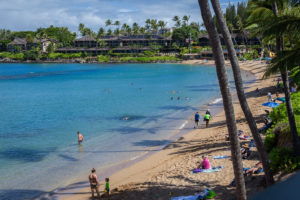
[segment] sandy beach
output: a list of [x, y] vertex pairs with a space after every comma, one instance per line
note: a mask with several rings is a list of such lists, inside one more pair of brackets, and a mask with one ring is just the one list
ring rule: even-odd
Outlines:
[[[213, 156], [231, 155], [229, 142], [224, 139], [227, 133], [224, 111], [212, 117], [209, 128], [206, 128], [202, 125], [200, 129], [195, 129], [189, 132], [182, 137], [166, 146], [164, 149], [153, 154], [145, 159], [138, 162], [113, 174], [110, 178], [111, 195], [110, 199], [157, 199], [169, 199], [176, 196], [191, 195], [198, 191], [202, 191], [206, 188], [213, 189], [216, 193], [216, 199], [235, 199], [235, 188], [230, 186], [230, 184], [234, 177], [231, 159], [213, 159]], [[265, 110], [271, 110], [260, 104], [267, 101], [266, 92], [273, 92], [276, 82], [273, 77], [261, 80], [266, 65], [258, 61], [247, 61], [239, 63], [241, 68], [255, 74], [256, 80], [246, 91], [248, 102], [257, 122], [259, 128], [263, 126], [263, 118], [265, 115]], [[68, 188], [54, 192], [50, 196], [56, 199], [71, 200], [85, 200], [90, 199], [91, 195], [89, 186], [87, 182], [80, 182], [69, 186]], [[224, 167], [220, 172], [194, 174], [190, 171], [197, 167], [197, 162], [201, 161], [201, 155], [206, 154], [211, 162], [211, 166], [222, 166]], [[249, 140], [241, 141], [242, 144], [252, 139], [251, 134], [237, 99], [235, 99], [234, 106], [238, 129], [243, 131], [249, 136]], [[246, 177], [246, 185], [248, 193], [250, 196], [262, 190], [264, 187], [262, 180], [263, 174], [258, 174], [251, 177]], [[255, 147], [249, 159], [243, 161], [243, 167], [252, 167], [258, 160], [258, 156]], [[190, 60], [182, 62], [185, 64], [201, 64], [214, 65], [214, 61]], [[100, 191], [103, 193], [105, 181], [101, 180]], [[260, 89], [260, 93], [255, 92], [256, 88]], [[205, 112], [201, 109], [200, 114]], [[193, 118], [188, 119], [193, 121]]]

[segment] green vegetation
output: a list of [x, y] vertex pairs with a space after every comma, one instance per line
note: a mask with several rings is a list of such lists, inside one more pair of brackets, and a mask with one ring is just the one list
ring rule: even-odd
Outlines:
[[158, 61], [159, 62], [176, 61], [180, 60], [174, 56], [154, 56], [152, 57], [123, 57], [119, 58], [118, 62], [119, 61], [124, 62], [142, 62], [140, 63], [154, 62]]
[[109, 62], [110, 61], [110, 57], [109, 56], [99, 55], [97, 57], [97, 61], [100, 62]]
[[16, 60], [24, 60], [24, 54], [22, 53], [16, 53], [4, 52], [0, 52], [0, 58], [8, 58]]
[[[265, 145], [268, 152], [270, 152], [271, 168], [275, 171], [282, 170], [288, 172], [293, 171], [300, 168], [300, 156], [296, 156], [293, 151], [292, 144], [292, 139], [290, 135], [290, 129], [288, 123], [288, 115], [286, 109], [285, 102], [279, 106], [273, 109], [273, 111], [269, 114], [274, 124], [271, 129], [268, 130], [266, 134]], [[300, 92], [296, 92], [291, 95], [292, 102], [294, 110], [294, 114], [296, 119], [298, 134], [300, 131]]]

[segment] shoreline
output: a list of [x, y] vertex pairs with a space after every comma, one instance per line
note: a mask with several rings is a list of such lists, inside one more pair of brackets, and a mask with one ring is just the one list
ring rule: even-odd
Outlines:
[[[185, 136], [192, 134], [199, 129], [189, 130], [183, 130], [184, 133], [179, 134], [183, 131], [181, 130], [178, 131], [178, 133], [172, 135], [170, 139], [171, 141], [163, 146], [159, 146], [151, 151], [148, 151], [142, 155], [124, 162], [120, 166], [120, 164], [113, 170], [105, 174], [109, 175], [110, 179], [115, 181], [111, 184], [111, 188], [117, 188], [125, 184], [133, 182], [138, 182], [148, 177], [144, 175], [141, 177], [133, 177], [137, 175], [136, 174], [137, 168], [141, 169], [140, 165], [144, 166], [149, 164], [149, 160], [151, 161], [156, 160], [160, 160], [156, 167], [163, 164], [169, 159], [160, 159], [160, 157], [165, 157], [169, 150], [170, 146], [172, 146], [176, 143], [181, 141]], [[65, 188], [61, 188], [47, 194], [46, 195], [54, 199], [85, 199], [90, 196], [89, 191], [89, 186], [87, 181], [79, 186], [77, 183], [73, 183]], [[210, 109], [219, 110], [213, 115], [216, 116], [222, 115], [223, 111], [223, 105], [219, 105], [220, 98], [215, 98], [212, 102], [203, 105], [198, 108], [199, 111], [205, 107], [210, 107]], [[245, 70], [245, 67], [241, 68], [242, 70], [252, 74], [254, 78], [251, 83], [245, 84], [249, 89], [256, 81], [257, 83], [258, 76], [250, 70]], [[214, 65], [214, 61], [207, 61], [205, 62], [201, 60], [196, 63], [193, 59], [192, 62], [186, 61], [182, 62], [182, 64], [197, 64]], [[101, 181], [100, 189], [104, 185], [102, 183], [105, 176], [103, 175], [99, 177]], [[235, 91], [233, 95], [234, 102], [238, 101]], [[84, 195], [79, 197], [77, 193], [87, 193]], [[190, 122], [192, 117], [192, 115], [185, 121]], [[146, 169], [143, 171], [151, 171], [151, 169]], [[45, 195], [41, 195], [40, 198], [45, 196]], [[129, 176], [130, 180], [126, 180]], [[159, 154], [165, 154], [162, 156]], [[69, 195], [65, 195], [66, 192]], [[127, 173], [129, 170], [129, 174]], [[117, 184], [114, 182], [118, 182]]]

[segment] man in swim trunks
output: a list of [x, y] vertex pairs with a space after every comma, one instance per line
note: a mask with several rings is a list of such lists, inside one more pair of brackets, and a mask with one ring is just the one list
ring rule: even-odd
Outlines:
[[79, 131], [77, 132], [78, 136], [78, 144], [80, 145], [83, 141], [83, 136]]
[[88, 178], [89, 178], [90, 185], [92, 194], [92, 199], [94, 199], [94, 193], [96, 190], [99, 199], [100, 199], [99, 184], [98, 179], [96, 174], [96, 170], [93, 168], [91, 171], [91, 173]]
[[200, 116], [198, 112], [196, 112], [195, 115], [195, 124], [194, 128], [198, 128], [199, 124], [199, 122]]

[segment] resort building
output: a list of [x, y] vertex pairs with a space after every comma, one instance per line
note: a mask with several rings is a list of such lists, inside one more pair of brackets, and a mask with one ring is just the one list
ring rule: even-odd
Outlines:
[[158, 35], [141, 35], [119, 36], [104, 36], [98, 39], [97, 39], [92, 36], [88, 35], [77, 39], [74, 42], [74, 48], [65, 48], [67, 47], [57, 49], [56, 52], [65, 53], [77, 53], [84, 52], [96, 55], [97, 54], [107, 54], [110, 49], [114, 53], [140, 53], [144, 51], [153, 49], [156, 46], [167, 47], [171, 46], [172, 39], [163, 37]]
[[26, 48], [27, 46], [27, 42], [25, 38], [15, 38], [12, 42], [8, 43], [7, 48], [7, 50], [11, 52], [15, 52], [22, 51], [28, 49]]
[[57, 40], [50, 38], [45, 38], [40, 41], [41, 45], [41, 49], [43, 53], [47, 53], [47, 50], [48, 46], [52, 43], [55, 47], [58, 42]]
[[[250, 37], [250, 33], [238, 33], [240, 34], [235, 33], [233, 34], [231, 34], [232, 40], [234, 45], [261, 45], [261, 41], [256, 37]], [[209, 39], [209, 38], [208, 34], [202, 34], [199, 36], [198, 43], [199, 41], [199, 46], [211, 46]], [[219, 36], [221, 41], [221, 45], [225, 45], [223, 37], [220, 33]]]
[[7, 50], [11, 52], [16, 52], [28, 50], [32, 49], [33, 47], [37, 47], [38, 43], [37, 39], [35, 37], [31, 42], [27, 42], [25, 38], [15, 38], [12, 42], [8, 43]]

